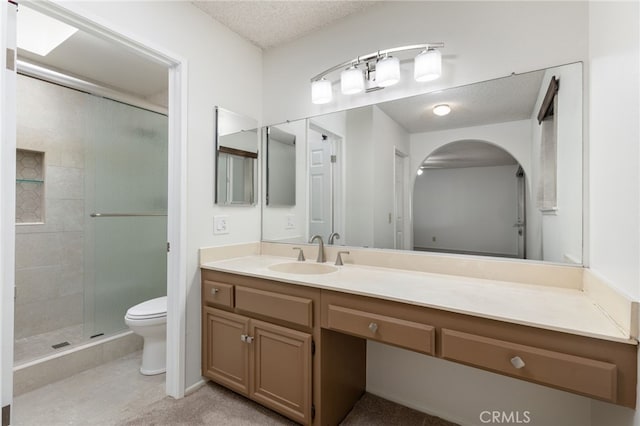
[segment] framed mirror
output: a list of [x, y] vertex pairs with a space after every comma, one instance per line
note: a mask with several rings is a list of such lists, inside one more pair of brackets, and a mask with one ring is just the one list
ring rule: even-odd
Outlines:
[[215, 155], [216, 166], [214, 199], [216, 204], [220, 205], [249, 206], [256, 204], [258, 141], [258, 124], [256, 120], [216, 106], [215, 111], [215, 142], [216, 146]]
[[[277, 209], [263, 202], [263, 241], [306, 243], [310, 235], [321, 234], [326, 243], [333, 232], [340, 235], [333, 243], [348, 246], [506, 257], [580, 265], [582, 261], [583, 186], [582, 97], [582, 63], [573, 63], [347, 110], [271, 126], [295, 135], [296, 169], [297, 206], [290, 209]], [[449, 108], [449, 114], [437, 115], [440, 111], [443, 104]]]

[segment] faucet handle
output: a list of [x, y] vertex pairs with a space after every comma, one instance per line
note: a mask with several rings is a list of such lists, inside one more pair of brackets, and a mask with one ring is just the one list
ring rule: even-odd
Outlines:
[[341, 255], [344, 254], [350, 254], [349, 251], [339, 251], [336, 258], [335, 265], [340, 266], [344, 265], [343, 264], [343, 263]]
[[303, 251], [303, 249], [299, 247], [294, 247], [293, 250], [299, 250], [299, 252], [297, 260], [300, 261], [305, 261], [305, 257]]

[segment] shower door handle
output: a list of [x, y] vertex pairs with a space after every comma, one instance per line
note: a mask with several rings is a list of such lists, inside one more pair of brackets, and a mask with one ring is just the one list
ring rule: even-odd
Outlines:
[[90, 217], [96, 218], [105, 217], [141, 217], [162, 216], [167, 216], [167, 213], [156, 213], [152, 212], [142, 213], [99, 213], [95, 212], [90, 214]]

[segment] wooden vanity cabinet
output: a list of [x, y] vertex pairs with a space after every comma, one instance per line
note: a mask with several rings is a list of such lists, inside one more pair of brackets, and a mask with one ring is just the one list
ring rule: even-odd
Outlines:
[[314, 424], [314, 407], [320, 403], [314, 401], [314, 368], [318, 369], [313, 354], [316, 337], [319, 333], [319, 313], [320, 291], [281, 283], [206, 270], [202, 270], [202, 375], [304, 425]]
[[[322, 327], [378, 341], [516, 378], [628, 407], [635, 408], [637, 376], [637, 345], [592, 338], [441, 310], [363, 296], [322, 290]], [[378, 327], [375, 333], [368, 329], [367, 323], [376, 323]], [[383, 327], [390, 327], [392, 331], [391, 336], [385, 336]]]
[[202, 374], [207, 377], [237, 392], [249, 396], [249, 346], [246, 342], [241, 340], [241, 336], [246, 336], [249, 332], [249, 318], [204, 305], [202, 313]]
[[202, 270], [202, 374], [207, 377], [280, 413], [301, 424], [331, 426], [339, 424], [364, 392], [366, 385], [366, 341], [373, 340], [432, 356], [628, 407], [635, 408], [637, 377], [637, 345], [582, 336], [372, 297], [351, 294], [208, 270]]

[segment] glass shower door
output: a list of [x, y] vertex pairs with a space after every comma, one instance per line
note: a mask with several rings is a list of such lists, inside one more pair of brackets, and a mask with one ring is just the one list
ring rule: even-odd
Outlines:
[[110, 100], [92, 96], [91, 108], [96, 121], [87, 123], [95, 132], [87, 143], [86, 176], [86, 218], [87, 222], [85, 272], [85, 327], [87, 336], [106, 335], [126, 328], [123, 317], [129, 307], [152, 298], [166, 295], [167, 227], [168, 121], [166, 116]]

